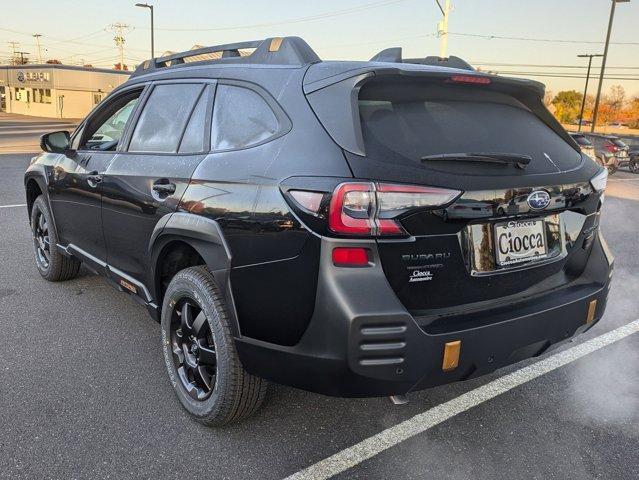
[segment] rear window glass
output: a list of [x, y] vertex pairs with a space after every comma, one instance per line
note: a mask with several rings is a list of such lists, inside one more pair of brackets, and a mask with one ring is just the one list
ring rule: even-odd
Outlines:
[[611, 142], [616, 146], [623, 149], [627, 148], [627, 144], [622, 141], [623, 140], [617, 139], [611, 139]]
[[367, 156], [379, 160], [404, 162], [409, 161], [420, 162], [422, 157], [431, 155], [461, 153], [512, 153], [528, 155], [538, 162], [546, 164], [548, 155], [562, 168], [574, 168], [581, 156], [565, 141], [531, 112], [509, 95], [475, 86], [443, 85], [425, 82], [379, 81], [363, 85], [359, 95], [359, 108], [362, 133]]
[[217, 151], [247, 148], [262, 143], [275, 136], [280, 129], [278, 121], [270, 106], [259, 94], [252, 90], [246, 88], [228, 85], [218, 85], [215, 100], [212, 123], [211, 142], [212, 150]]

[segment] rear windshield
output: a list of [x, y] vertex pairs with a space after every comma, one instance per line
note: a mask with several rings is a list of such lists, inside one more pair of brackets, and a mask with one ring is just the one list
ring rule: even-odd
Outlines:
[[613, 139], [615, 138], [609, 140], [616, 146], [622, 149], [624, 149], [628, 147], [628, 145], [621, 140], [619, 139]]
[[577, 143], [582, 146], [592, 146], [592, 144], [585, 136], [581, 135], [571, 135], [572, 137], [576, 142]]
[[581, 156], [566, 142], [523, 105], [509, 95], [475, 86], [445, 85], [423, 82], [389, 81], [368, 82], [361, 89], [359, 95], [359, 110], [366, 155], [377, 160], [397, 161], [403, 163], [407, 161], [420, 162], [422, 157], [446, 153], [512, 153], [528, 155], [538, 162], [547, 163], [547, 155], [562, 169], [575, 168]]

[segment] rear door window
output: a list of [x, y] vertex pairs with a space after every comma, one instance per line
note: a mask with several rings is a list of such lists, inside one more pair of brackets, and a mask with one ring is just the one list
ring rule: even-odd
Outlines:
[[276, 136], [280, 130], [280, 125], [277, 117], [265, 99], [258, 93], [250, 89], [237, 86], [220, 84], [217, 88], [213, 115], [211, 135], [211, 146], [213, 151], [220, 151], [242, 149], [262, 144]]
[[196, 106], [191, 115], [189, 120], [178, 150], [179, 153], [199, 153], [204, 151], [206, 139], [206, 118], [210, 92], [211, 87], [209, 86], [201, 94]]
[[131, 138], [128, 151], [133, 152], [176, 153], [181, 139], [196, 102], [202, 91], [204, 85], [196, 84], [160, 84], [154, 88], [143, 109]]

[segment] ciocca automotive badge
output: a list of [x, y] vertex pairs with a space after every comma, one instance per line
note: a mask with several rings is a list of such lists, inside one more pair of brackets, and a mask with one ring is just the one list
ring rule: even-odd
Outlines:
[[527, 198], [527, 202], [529, 206], [532, 210], [542, 210], [546, 208], [550, 204], [551, 198], [549, 193], [543, 190], [539, 190], [531, 193]]

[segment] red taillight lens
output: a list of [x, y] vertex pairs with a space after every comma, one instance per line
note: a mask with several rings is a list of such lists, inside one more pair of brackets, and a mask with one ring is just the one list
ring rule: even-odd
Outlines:
[[450, 77], [450, 81], [455, 83], [476, 84], [483, 84], [483, 85], [491, 83], [491, 79], [487, 77], [478, 76], [472, 75], [454, 75]]
[[329, 228], [334, 232], [343, 234], [372, 236], [395, 235], [402, 235], [406, 233], [396, 219], [406, 212], [417, 209], [442, 207], [452, 201], [462, 192], [455, 190], [418, 186], [380, 183], [376, 183], [343, 183], [337, 187], [330, 202], [329, 215]]
[[369, 235], [373, 231], [374, 225], [371, 221], [371, 213], [373, 209], [372, 202], [373, 197], [370, 183], [345, 183], [338, 186], [333, 194], [330, 204], [329, 211], [329, 227], [333, 232], [357, 235]]
[[610, 151], [610, 152], [614, 153], [618, 152], [619, 148], [613, 144], [609, 143], [608, 142], [605, 146], [606, 150]]
[[344, 266], [353, 267], [361, 267], [369, 265], [369, 259], [368, 250], [364, 248], [337, 247], [332, 250], [332, 258], [334, 266], [346, 267]]

